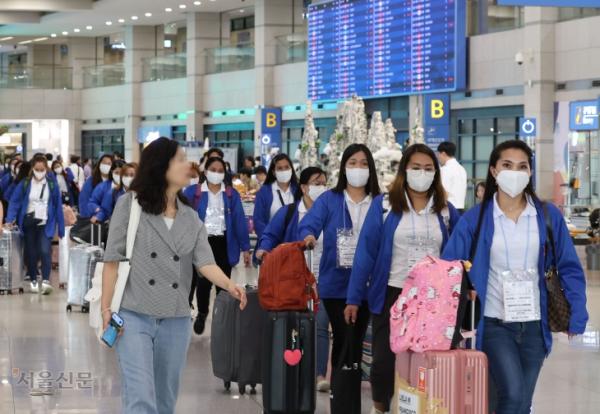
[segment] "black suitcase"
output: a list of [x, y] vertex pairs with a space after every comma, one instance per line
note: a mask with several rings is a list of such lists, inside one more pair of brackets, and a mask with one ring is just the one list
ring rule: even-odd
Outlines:
[[240, 394], [244, 394], [248, 385], [251, 387], [251, 393], [256, 394], [256, 385], [261, 383], [262, 374], [261, 367], [261, 350], [263, 331], [265, 325], [267, 314], [260, 306], [256, 289], [247, 288], [248, 305], [243, 312], [239, 307], [239, 301], [230, 296], [227, 292], [221, 291], [216, 297], [213, 309], [211, 340], [211, 352], [213, 371], [214, 375], [224, 381], [225, 388], [229, 391], [231, 382], [237, 382]]
[[[263, 357], [263, 408], [265, 413], [274, 414], [297, 414], [314, 413], [316, 406], [316, 328], [314, 314], [310, 312], [269, 312], [268, 319], [264, 334]], [[303, 353], [299, 364], [292, 366], [287, 363], [284, 358], [285, 351], [298, 349]]]

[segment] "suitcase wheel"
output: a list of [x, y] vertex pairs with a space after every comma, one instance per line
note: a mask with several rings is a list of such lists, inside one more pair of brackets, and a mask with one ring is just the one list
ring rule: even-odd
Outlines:
[[19, 293], [20, 294], [24, 294], [24, 288], [19, 288], [18, 294]]
[[66, 307], [66, 311], [68, 312], [72, 312], [72, 308], [71, 305], [67, 305]]
[[246, 391], [246, 385], [244, 384], [238, 384], [238, 388], [240, 396], [241, 395], [245, 395]]
[[12, 290], [8, 290], [7, 293], [7, 295], [12, 295], [13, 294]]
[[256, 388], [256, 384], [251, 384], [251, 389], [250, 394], [252, 395], [256, 395], [257, 393]]
[[0, 290], [0, 295], [5, 295], [6, 293], [6, 291], [4, 290]]
[[87, 306], [83, 306], [81, 310], [83, 314], [84, 313], [89, 313], [89, 308]]
[[224, 387], [226, 391], [230, 391], [231, 386], [231, 382], [227, 381], [224, 381]]

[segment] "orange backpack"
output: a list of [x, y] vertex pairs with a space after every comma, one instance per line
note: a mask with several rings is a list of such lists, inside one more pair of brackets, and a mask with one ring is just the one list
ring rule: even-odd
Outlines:
[[314, 288], [315, 278], [308, 268], [304, 254], [304, 242], [296, 242], [294, 243], [285, 243], [278, 246], [269, 253], [265, 254], [260, 268], [258, 294], [261, 307], [269, 311], [306, 311], [310, 300], [318, 300]]

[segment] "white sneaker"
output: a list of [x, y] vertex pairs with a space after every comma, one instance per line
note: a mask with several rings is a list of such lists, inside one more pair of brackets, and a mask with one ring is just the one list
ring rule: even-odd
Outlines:
[[53, 289], [49, 281], [44, 280], [42, 283], [42, 294], [44, 295], [48, 295], [52, 293]]
[[318, 379], [316, 387], [317, 391], [323, 393], [328, 393], [330, 390], [330, 383], [324, 378], [320, 377], [320, 379]]
[[39, 293], [39, 290], [37, 282], [32, 282], [34, 281], [30, 282], [30, 289], [31, 293]]

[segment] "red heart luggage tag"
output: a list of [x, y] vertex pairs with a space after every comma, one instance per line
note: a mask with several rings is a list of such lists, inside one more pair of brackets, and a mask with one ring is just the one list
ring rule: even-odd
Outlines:
[[284, 359], [287, 364], [291, 366], [295, 366], [299, 364], [302, 358], [302, 352], [298, 349], [294, 349], [296, 350], [286, 350], [284, 353]]

